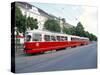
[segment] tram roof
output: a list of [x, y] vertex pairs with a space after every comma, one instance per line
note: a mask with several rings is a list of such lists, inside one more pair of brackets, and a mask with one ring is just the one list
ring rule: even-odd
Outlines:
[[[53, 34], [56, 35], [63, 35], [61, 36], [65, 35], [68, 36], [68, 34], [56, 32], [45, 30], [29, 30], [26, 32], [34, 33], [38, 33], [43, 34], [41, 33], [51, 35]], [[69, 34], [69, 36], [70, 36], [70, 35]]]

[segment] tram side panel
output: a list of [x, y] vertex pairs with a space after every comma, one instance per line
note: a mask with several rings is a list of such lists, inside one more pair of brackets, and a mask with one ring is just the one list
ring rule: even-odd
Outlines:
[[50, 42], [27, 42], [23, 45], [25, 45], [25, 48], [24, 52], [27, 53], [39, 53], [52, 50], [56, 50], [68, 47], [70, 46], [68, 41], [56, 42], [52, 42], [48, 41]]

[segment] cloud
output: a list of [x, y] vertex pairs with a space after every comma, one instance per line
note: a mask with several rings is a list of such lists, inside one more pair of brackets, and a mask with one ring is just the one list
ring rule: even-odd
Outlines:
[[83, 25], [86, 31], [90, 31], [89, 32], [94, 34], [97, 35], [97, 8], [95, 7], [82, 6], [83, 13], [78, 17], [79, 21], [81, 21], [81, 22]]

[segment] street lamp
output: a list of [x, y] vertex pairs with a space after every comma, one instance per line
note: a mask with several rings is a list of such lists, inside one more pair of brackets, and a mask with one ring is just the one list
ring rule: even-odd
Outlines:
[[15, 32], [16, 33], [14, 33], [16, 37], [17, 33], [17, 27], [14, 28]]

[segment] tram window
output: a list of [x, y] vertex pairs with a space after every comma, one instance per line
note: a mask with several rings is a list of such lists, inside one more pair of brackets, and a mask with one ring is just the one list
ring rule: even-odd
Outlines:
[[79, 40], [79, 38], [71, 38], [71, 40]]
[[71, 38], [71, 40], [75, 40], [75, 38]]
[[50, 41], [50, 36], [49, 35], [45, 35], [44, 38], [45, 41]]
[[41, 41], [42, 39], [42, 38], [41, 34], [33, 34], [33, 36], [32, 40], [35, 41]]
[[60, 36], [57, 36], [57, 40], [60, 41]]
[[55, 36], [51, 36], [51, 40], [53, 41], [57, 41], [56, 40]]
[[27, 35], [26, 37], [26, 41], [31, 41], [31, 35]]
[[65, 40], [64, 36], [61, 36], [61, 41], [64, 41]]
[[78, 38], [76, 38], [76, 40], [81, 40]]
[[65, 40], [67, 40], [67, 37], [65, 37]]
[[87, 39], [81, 39], [79, 40], [83, 40], [83, 41]]
[[77, 38], [77, 40], [82, 40], [79, 38]]

